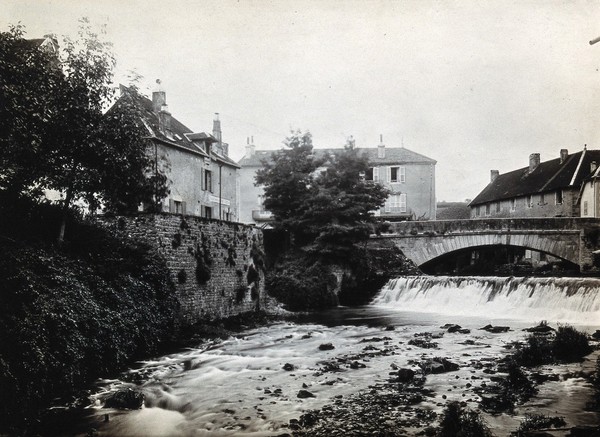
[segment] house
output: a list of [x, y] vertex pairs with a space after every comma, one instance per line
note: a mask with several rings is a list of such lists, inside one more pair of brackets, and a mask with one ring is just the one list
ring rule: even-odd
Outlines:
[[[223, 142], [219, 116], [215, 113], [212, 135], [204, 132], [195, 133], [170, 114], [166, 101], [166, 93], [157, 81], [158, 87], [152, 94], [152, 100], [142, 96], [138, 97], [142, 110], [142, 120], [148, 132], [149, 152], [154, 160], [156, 169], [160, 170], [167, 178], [169, 195], [162, 203], [162, 211], [233, 221], [238, 221], [238, 193], [239, 189], [238, 174], [239, 165], [228, 156], [228, 144]], [[121, 87], [122, 94], [127, 92], [127, 87]], [[118, 99], [115, 105], [120, 104]]]
[[588, 150], [585, 146], [582, 151], [572, 154], [566, 149], [562, 149], [558, 157], [548, 161], [540, 162], [540, 153], [534, 153], [530, 155], [528, 166], [501, 175], [497, 170], [491, 170], [491, 182], [470, 202], [471, 218], [494, 217], [498, 218], [519, 217], [566, 217], [587, 216], [592, 213], [596, 214], [597, 202], [592, 201], [597, 198], [593, 192], [596, 188], [595, 179], [600, 161], [600, 150]]
[[590, 169], [591, 172], [589, 176], [583, 180], [581, 188], [579, 201], [580, 209], [580, 216], [583, 217], [600, 218], [600, 165], [596, 164], [600, 161], [592, 162]]
[[[381, 218], [392, 221], [420, 219], [421, 220], [434, 220], [436, 216], [435, 185], [435, 169], [436, 161], [432, 159], [402, 147], [386, 147], [380, 136], [380, 145], [372, 148], [357, 148], [359, 154], [366, 155], [372, 166], [364, 178], [382, 184], [392, 191], [384, 207], [374, 213]], [[255, 149], [253, 138], [248, 138], [245, 156], [237, 162], [240, 166], [240, 221], [244, 223], [264, 224], [272, 219], [271, 213], [263, 208], [263, 189], [254, 185], [256, 172], [263, 166], [263, 161], [270, 161], [273, 151]], [[315, 156], [320, 157], [342, 151], [343, 149], [329, 148], [325, 149], [314, 149]]]

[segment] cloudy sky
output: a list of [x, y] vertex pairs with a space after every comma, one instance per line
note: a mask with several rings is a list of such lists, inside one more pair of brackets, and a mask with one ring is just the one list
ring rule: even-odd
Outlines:
[[93, 24], [107, 25], [108, 39], [113, 42], [120, 74], [133, 70], [145, 77], [142, 88], [150, 92], [156, 78], [162, 79], [171, 113], [194, 131], [211, 131], [214, 112], [220, 112], [224, 140], [230, 143], [230, 154], [237, 160], [243, 155], [247, 137], [252, 135], [258, 148], [278, 149], [292, 128], [312, 131], [315, 147], [341, 147], [351, 134], [359, 147], [375, 147], [382, 133], [386, 146], [403, 146], [437, 160], [437, 199], [451, 201], [472, 198], [488, 183], [490, 168], [505, 172], [527, 165], [530, 152], [540, 152], [543, 160], [557, 157], [560, 149], [581, 150], [584, 144], [600, 150], [600, 43], [591, 47], [588, 42], [600, 35], [600, 3], [595, 0], [459, 0], [455, 1], [303, 0], [194, 0], [103, 0], [1, 0], [0, 29], [19, 21], [26, 26], [28, 38], [50, 33], [74, 35], [80, 17], [89, 17]]

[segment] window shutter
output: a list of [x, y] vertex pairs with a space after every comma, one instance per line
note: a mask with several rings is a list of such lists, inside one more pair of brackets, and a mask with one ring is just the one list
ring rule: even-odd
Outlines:
[[169, 211], [170, 213], [174, 213], [175, 211], [175, 203], [173, 199], [169, 199]]
[[373, 170], [373, 180], [375, 181], [379, 181], [379, 167], [374, 167]]
[[386, 182], [391, 182], [391, 167], [387, 167], [387, 177]]
[[403, 193], [401, 194], [400, 195], [400, 208], [401, 212], [406, 212], [407, 208], [406, 199], [406, 195], [407, 194]]
[[204, 175], [205, 170], [203, 169], [201, 169], [201, 188], [202, 190], [206, 190], [205, 181], [205, 173]]
[[399, 176], [399, 180], [401, 183], [405, 183], [406, 181], [406, 171], [405, 173], [406, 168], [403, 166], [401, 167], [399, 167], [399, 171], [400, 175]]

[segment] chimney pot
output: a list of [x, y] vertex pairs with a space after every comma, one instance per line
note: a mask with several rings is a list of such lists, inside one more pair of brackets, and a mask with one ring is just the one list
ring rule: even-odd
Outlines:
[[499, 170], [491, 170], [490, 174], [490, 178], [492, 183], [498, 178], [499, 174]]
[[568, 156], [568, 150], [566, 149], [561, 149], [560, 152], [560, 162], [561, 164], [565, 162], [567, 160]]
[[537, 167], [540, 163], [540, 154], [538, 153], [531, 153], [529, 159], [529, 173], [532, 173]]

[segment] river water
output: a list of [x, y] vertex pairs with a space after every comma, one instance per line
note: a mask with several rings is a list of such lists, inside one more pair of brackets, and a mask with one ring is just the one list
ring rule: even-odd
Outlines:
[[[345, 399], [378, 383], [385, 382], [393, 368], [409, 368], [419, 371], [418, 363], [427, 358], [445, 357], [461, 366], [458, 371], [427, 376], [425, 387], [433, 392], [418, 407], [438, 412], [451, 400], [463, 401], [472, 410], [478, 409], [477, 387], [491, 383], [487, 364], [507, 353], [505, 346], [528, 335], [522, 329], [546, 321], [553, 327], [565, 322], [590, 333], [600, 328], [600, 280], [572, 278], [528, 278], [409, 277], [392, 280], [383, 288], [370, 305], [350, 308], [339, 308], [308, 316], [301, 322], [276, 324], [246, 331], [219, 343], [212, 343], [140, 363], [120, 378], [100, 381], [97, 392], [91, 399], [92, 422], [102, 436], [200, 436], [227, 435], [272, 436], [289, 432], [288, 423], [308, 410], [321, 408], [337, 399]], [[583, 410], [592, 388], [582, 377], [563, 377], [539, 386], [539, 395], [517, 409], [516, 415], [484, 416], [496, 436], [503, 436], [516, 429], [525, 413], [533, 413], [564, 416], [569, 425], [598, 424], [598, 415]], [[145, 393], [145, 405], [141, 410], [123, 411], [102, 408], [104, 399], [112, 392], [129, 386]], [[595, 355], [582, 364], [547, 367], [543, 371], [562, 375], [594, 367]], [[417, 338], [427, 338], [438, 344], [436, 349], [425, 349], [408, 343]], [[491, 333], [479, 328], [489, 324], [511, 327], [507, 332]], [[440, 327], [447, 323], [458, 324], [471, 332], [451, 333]], [[315, 397], [298, 398], [300, 390], [310, 391]], [[319, 346], [329, 343], [334, 349], [324, 350]]]

